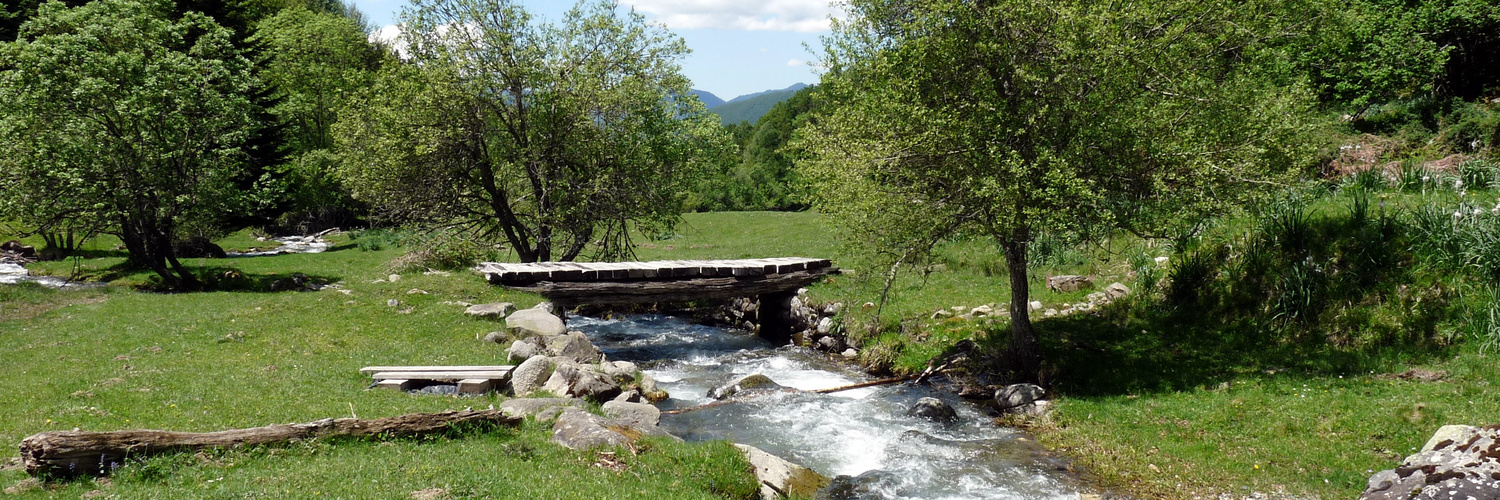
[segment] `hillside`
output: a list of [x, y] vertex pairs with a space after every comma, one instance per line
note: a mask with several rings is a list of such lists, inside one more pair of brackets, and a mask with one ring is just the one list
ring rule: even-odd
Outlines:
[[710, 111], [719, 115], [724, 124], [732, 124], [744, 121], [755, 123], [775, 105], [789, 98], [798, 91], [809, 85], [802, 83], [798, 83], [784, 89], [766, 91], [737, 97], [724, 104], [717, 106], [710, 106]]
[[727, 102], [710, 92], [697, 89], [691, 89], [690, 92], [698, 97], [705, 107], [710, 109], [724, 104]]

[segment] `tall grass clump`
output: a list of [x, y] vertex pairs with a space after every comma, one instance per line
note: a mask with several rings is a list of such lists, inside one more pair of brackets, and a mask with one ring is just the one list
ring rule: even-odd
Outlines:
[[1465, 188], [1473, 190], [1490, 189], [1497, 186], [1497, 168], [1495, 164], [1483, 159], [1476, 158], [1465, 161], [1458, 166], [1459, 174]]

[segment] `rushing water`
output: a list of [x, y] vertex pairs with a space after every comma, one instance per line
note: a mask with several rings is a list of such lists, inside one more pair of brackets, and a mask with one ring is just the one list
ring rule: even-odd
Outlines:
[[33, 282], [49, 288], [96, 288], [103, 287], [104, 283], [70, 281], [66, 279], [50, 276], [32, 276], [25, 268], [20, 265], [8, 263], [0, 263], [0, 284], [17, 284], [25, 282]]
[[[1030, 441], [1017, 431], [992, 425], [989, 418], [957, 397], [924, 387], [901, 384], [851, 390], [825, 395], [793, 391], [766, 391], [743, 396], [738, 402], [663, 416], [662, 427], [687, 440], [723, 439], [754, 446], [830, 476], [853, 476], [836, 481], [855, 498], [1000, 499], [1079, 498], [1077, 482], [1059, 472]], [[741, 332], [692, 324], [669, 316], [646, 315], [617, 320], [569, 317], [570, 327], [583, 331], [612, 359], [632, 361], [643, 367], [673, 397], [659, 405], [664, 409], [691, 407], [715, 401], [706, 395], [711, 389], [754, 373], [764, 374], [782, 386], [805, 390], [837, 387], [869, 380], [864, 374], [814, 351], [793, 347], [775, 348], [757, 337]], [[922, 396], [943, 399], [957, 410], [962, 420], [951, 426], [906, 416], [905, 412]]]

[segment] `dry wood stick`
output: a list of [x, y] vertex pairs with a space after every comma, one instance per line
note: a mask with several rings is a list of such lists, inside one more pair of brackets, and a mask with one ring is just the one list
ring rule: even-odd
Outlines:
[[260, 445], [323, 437], [346, 436], [409, 436], [441, 432], [457, 424], [466, 424], [515, 427], [523, 420], [505, 415], [498, 410], [466, 410], [435, 413], [417, 413], [378, 419], [341, 418], [294, 424], [286, 424], [203, 433], [195, 433], [154, 430], [133, 430], [98, 432], [76, 431], [53, 431], [36, 434], [26, 438], [19, 444], [22, 462], [29, 474], [70, 476], [83, 474], [98, 475], [106, 474], [121, 465], [128, 458], [210, 448]]

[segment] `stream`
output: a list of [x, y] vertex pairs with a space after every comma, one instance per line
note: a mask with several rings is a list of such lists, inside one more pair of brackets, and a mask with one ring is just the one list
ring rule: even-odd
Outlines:
[[[926, 387], [902, 383], [826, 394], [774, 390], [742, 397], [738, 402], [662, 417], [661, 427], [689, 441], [722, 439], [754, 446], [837, 479], [824, 493], [833, 498], [892, 499], [1078, 499], [1083, 488], [1021, 432], [992, 425], [990, 417], [956, 396]], [[778, 348], [747, 332], [693, 324], [683, 319], [660, 315], [640, 315], [610, 320], [576, 316], [569, 318], [569, 327], [584, 332], [610, 359], [632, 361], [645, 370], [672, 398], [657, 404], [664, 410], [692, 407], [715, 401], [706, 394], [714, 388], [758, 372], [783, 386], [805, 390], [832, 388], [871, 380], [857, 368], [833, 361], [818, 351], [790, 346]], [[961, 419], [958, 424], [946, 425], [904, 415], [922, 397], [936, 397], [955, 407]]]

